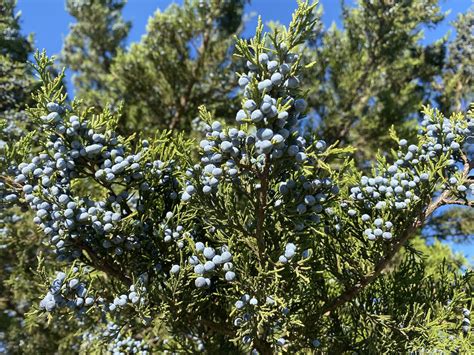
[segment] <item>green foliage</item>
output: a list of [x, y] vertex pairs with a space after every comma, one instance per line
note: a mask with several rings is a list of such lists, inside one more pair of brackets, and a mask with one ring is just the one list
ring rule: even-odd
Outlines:
[[6, 0], [0, 6], [0, 119], [7, 121], [7, 128], [2, 130], [4, 133], [8, 131], [11, 139], [16, 136], [18, 126], [24, 124], [25, 118], [22, 112], [25, 108], [29, 101], [29, 96], [34, 87], [34, 80], [31, 75], [31, 71], [26, 62], [31, 50], [31, 38], [26, 38], [20, 34], [20, 25], [19, 27], [20, 14], [15, 14], [15, 7], [16, 1], [10, 0]]
[[451, 207], [451, 208], [437, 215], [432, 218], [429, 225], [426, 229], [425, 234], [428, 238], [433, 237], [451, 240], [462, 243], [469, 243], [471, 242], [470, 238], [474, 235], [474, 221], [471, 209], [460, 207]]
[[[127, 131], [142, 130], [150, 133], [157, 128], [179, 128], [190, 132], [193, 119], [197, 117], [199, 104], [206, 104], [218, 113], [219, 117], [227, 117], [232, 111], [232, 100], [228, 99], [233, 89], [231, 62], [231, 50], [234, 35], [240, 30], [240, 21], [245, 1], [209, 1], [187, 0], [182, 6], [172, 5], [163, 12], [159, 10], [150, 18], [147, 27], [147, 32], [139, 42], [132, 45], [129, 50], [119, 52], [117, 56], [106, 59], [100, 51], [97, 59], [90, 61], [91, 68], [102, 68], [97, 61], [109, 64], [102, 71], [108, 75], [103, 76], [102, 83], [98, 88], [87, 76], [84, 81], [91, 94], [102, 96], [92, 104], [98, 107], [106, 107], [110, 102], [114, 107], [122, 100], [125, 104], [124, 115], [121, 123], [122, 129]], [[79, 21], [77, 31], [70, 34], [70, 42], [74, 41], [76, 37], [82, 38], [81, 28], [89, 25], [90, 20], [85, 9], [79, 8], [77, 12]], [[71, 67], [76, 70], [84, 70], [90, 65], [82, 57], [82, 53], [77, 53], [77, 67]], [[74, 48], [64, 47], [63, 54], [65, 58], [72, 55]], [[93, 30], [94, 36], [101, 38], [107, 37], [104, 32]], [[95, 37], [91, 37], [90, 42], [95, 43]], [[107, 14], [112, 10], [105, 8]]]
[[[26, 38], [20, 34], [20, 14], [15, 12], [16, 1], [6, 0], [0, 4], [0, 157], [1, 184], [0, 191], [0, 250], [1, 265], [0, 280], [0, 331], [3, 335], [2, 340], [11, 351], [19, 352], [23, 339], [23, 328], [24, 317], [29, 308], [31, 297], [38, 289], [38, 284], [32, 282], [31, 268], [35, 268], [37, 254], [42, 252], [40, 245], [41, 235], [35, 233], [31, 220], [31, 213], [26, 213], [23, 208], [6, 209], [3, 198], [6, 188], [14, 188], [16, 184], [7, 178], [6, 174], [14, 163], [24, 158], [30, 151], [33, 132], [25, 133], [31, 130], [33, 125], [27, 118], [25, 110], [28, 104], [32, 103], [30, 96], [32, 92], [37, 86], [30, 67], [26, 62], [31, 50], [31, 38]], [[37, 333], [33, 336], [38, 345], [38, 349], [51, 351], [52, 333]]]
[[442, 81], [438, 85], [439, 94], [437, 100], [443, 111], [466, 110], [474, 100], [473, 83], [474, 55], [473, 44], [474, 40], [473, 36], [474, 26], [474, 9], [470, 8], [465, 14], [459, 14], [453, 25], [456, 34], [454, 40], [448, 44], [448, 56], [445, 60], [445, 67], [441, 75]]
[[64, 42], [61, 60], [64, 65], [76, 72], [73, 79], [77, 96], [85, 100], [92, 106], [100, 106], [104, 99], [103, 92], [107, 88], [111, 65], [118, 52], [123, 49], [124, 42], [130, 29], [131, 23], [123, 20], [121, 12], [127, 0], [67, 0], [66, 9], [77, 22], [71, 25], [71, 30]]
[[[444, 17], [436, 0], [422, 0], [399, 2], [361, 0], [356, 7], [345, 7], [343, 13], [343, 28], [339, 29], [334, 25], [325, 31], [320, 32], [312, 44], [313, 50], [305, 52], [306, 62], [315, 62], [304, 81], [309, 91], [309, 104], [315, 113], [312, 123], [321, 136], [330, 143], [337, 142], [357, 146], [356, 161], [360, 167], [368, 167], [373, 156], [382, 146], [385, 151], [395, 143], [389, 134], [389, 127], [395, 126], [399, 135], [408, 138], [416, 134], [419, 107], [430, 98], [435, 98], [442, 112], [466, 111], [473, 98], [472, 71], [473, 67], [472, 50], [472, 18], [474, 13], [471, 8], [466, 14], [460, 14], [454, 25], [456, 32], [454, 40], [449, 42], [444, 38], [427, 45], [420, 43], [424, 26], [435, 27]], [[453, 227], [453, 213], [461, 213], [450, 209], [445, 216], [440, 215], [430, 220], [426, 233], [440, 231], [444, 232]], [[469, 209], [462, 212], [463, 218], [457, 220], [457, 234], [472, 235], [472, 229], [469, 225], [473, 212]]]
[[[141, 41], [125, 51], [122, 46], [130, 25], [120, 17], [124, 1], [68, 1], [68, 10], [77, 20], [63, 50], [63, 60], [76, 72], [78, 100], [68, 100], [64, 85], [64, 71], [52, 72], [54, 61], [38, 51], [33, 67], [42, 83], [27, 100], [23, 83], [9, 95], [12, 110], [25, 114], [24, 126], [17, 126], [23, 139], [13, 142], [8, 129], [13, 119], [5, 114], [0, 121], [2, 145], [0, 161], [1, 227], [0, 330], [4, 337], [1, 341], [11, 353], [101, 353], [117, 351], [195, 353], [372, 353], [442, 352], [470, 353], [474, 339], [466, 321], [473, 306], [473, 274], [465, 259], [437, 241], [427, 244], [419, 229], [429, 223], [430, 238], [472, 233], [472, 157], [470, 152], [474, 113], [454, 113], [449, 117], [427, 106], [418, 114], [421, 102], [429, 96], [435, 76], [443, 77], [447, 109], [470, 97], [469, 66], [464, 49], [470, 13], [459, 19], [459, 34], [449, 52], [449, 69], [443, 68], [443, 42], [426, 47], [419, 43], [421, 24], [437, 24], [442, 18], [435, 0], [399, 2], [361, 0], [357, 7], [344, 9], [344, 29], [322, 32], [317, 4], [301, 0], [289, 26], [272, 25], [268, 34], [259, 20], [255, 36], [248, 40], [234, 38], [240, 29], [244, 1], [185, 1], [153, 16]], [[206, 285], [199, 287], [194, 261], [204, 264], [208, 258], [199, 251], [198, 241], [220, 254], [231, 251], [233, 279], [228, 281], [223, 264], [215, 262], [216, 271], [204, 273]], [[11, 45], [4, 58], [5, 65], [18, 65], [17, 77], [31, 84], [33, 75]], [[278, 115], [254, 121], [247, 104], [250, 99], [262, 110], [270, 95]], [[371, 238], [377, 218], [391, 224], [389, 236]], [[289, 66], [281, 83], [262, 86], [284, 64]], [[320, 121], [316, 131], [298, 129], [315, 111]], [[272, 129], [272, 151], [261, 151], [263, 129]], [[62, 194], [75, 203], [73, 218], [67, 219]], [[373, 194], [374, 186], [389, 187], [389, 180], [395, 192]], [[105, 230], [105, 211], [120, 216]], [[61, 294], [50, 309], [44, 305], [49, 293]], [[9, 2], [7, 16], [18, 30], [18, 21]], [[75, 306], [78, 299], [93, 299], [87, 307]], [[188, 136], [206, 134], [200, 146]], [[79, 296], [73, 283], [83, 284], [85, 296]], [[232, 156], [224, 151], [223, 142], [232, 142]], [[215, 173], [217, 183], [209, 192], [206, 188]], [[275, 135], [287, 133], [280, 149]], [[197, 132], [191, 121], [197, 116], [202, 132]], [[290, 155], [289, 146], [297, 146], [299, 155]], [[278, 68], [269, 69], [268, 59], [277, 61]], [[230, 120], [240, 108], [241, 121]], [[34, 161], [35, 171], [21, 171]], [[20, 197], [9, 205], [8, 194]], [[421, 127], [411, 118], [424, 117]], [[295, 247], [293, 256], [286, 256], [290, 245]], [[206, 170], [212, 157], [215, 169]], [[243, 309], [235, 303], [246, 298]], [[243, 91], [236, 94], [237, 80]], [[451, 91], [459, 81], [463, 87]], [[194, 192], [185, 198], [190, 186]]]
[[375, 1], [361, 0], [356, 7], [343, 7], [343, 28], [339, 29], [334, 25], [319, 35], [313, 46], [313, 50], [306, 52], [308, 62], [315, 62], [305, 81], [309, 91], [309, 105], [314, 109], [319, 132], [330, 144], [337, 141], [363, 148], [358, 151], [358, 162], [362, 165], [381, 147], [387, 147], [392, 143], [387, 135], [388, 127], [395, 125], [399, 133], [405, 137], [413, 137], [419, 108], [429, 96], [431, 83], [439, 73], [443, 65], [444, 49], [444, 39], [430, 45], [424, 45], [419, 42], [423, 36], [422, 26], [433, 26], [443, 19], [437, 0], [420, 0], [397, 2], [379, 0]]
[[20, 13], [15, 13], [16, 0], [4, 0], [0, 6], [0, 30], [1, 34], [0, 41], [1, 55], [5, 56], [14, 61], [21, 62], [25, 62], [32, 49], [31, 46], [31, 38], [26, 38], [20, 34], [20, 26], [19, 22], [20, 18]]

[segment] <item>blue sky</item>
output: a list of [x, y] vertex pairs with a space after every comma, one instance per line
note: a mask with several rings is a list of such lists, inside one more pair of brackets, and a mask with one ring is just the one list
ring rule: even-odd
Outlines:
[[[17, 8], [22, 14], [22, 30], [25, 34], [34, 33], [35, 42], [34, 47], [41, 49], [46, 49], [49, 56], [60, 52], [63, 41], [69, 30], [69, 25], [73, 20], [65, 10], [65, 0], [18, 0]], [[163, 10], [174, 1], [165, 0], [130, 0], [124, 9], [124, 19], [132, 21], [132, 29], [128, 38], [127, 43], [138, 41], [145, 32], [147, 20], [158, 8]], [[251, 5], [247, 7], [246, 12], [261, 15], [264, 22], [276, 20], [284, 24], [289, 23], [292, 12], [296, 6], [296, 0], [253, 0]], [[468, 0], [441, 0], [442, 10], [450, 12], [445, 20], [435, 29], [426, 29], [424, 42], [432, 42], [448, 33], [450, 29], [449, 23], [455, 19], [458, 14], [467, 11], [474, 1]], [[324, 9], [323, 22], [327, 28], [334, 22], [340, 26], [340, 0], [319, 0]], [[469, 244], [452, 244], [454, 250], [465, 253], [474, 263], [474, 243]], [[252, 35], [256, 22], [256, 16], [252, 16], [247, 24], [244, 35]], [[347, 0], [348, 4], [354, 0]], [[183, 1], [175, 1], [180, 3]]]
[[[69, 24], [73, 20], [65, 11], [64, 0], [18, 0], [18, 8], [22, 13], [22, 28], [24, 33], [35, 33], [35, 46], [41, 49], [45, 48], [49, 54], [59, 53], [64, 38], [69, 30]], [[164, 9], [173, 1], [165, 0], [129, 0], [124, 10], [124, 18], [132, 21], [133, 25], [128, 41], [129, 43], [139, 40], [145, 29], [148, 17], [152, 15], [157, 8]], [[277, 20], [285, 24], [290, 21], [292, 12], [296, 5], [296, 0], [253, 0], [251, 5], [247, 7], [247, 13], [252, 13], [260, 14], [264, 22], [272, 20]], [[426, 40], [430, 42], [444, 35], [449, 29], [449, 22], [455, 19], [456, 15], [467, 10], [472, 3], [471, 0], [448, 0], [441, 1], [443, 10], [451, 12], [443, 23], [435, 30], [426, 30]], [[328, 26], [334, 21], [339, 24], [340, 9], [339, 0], [320, 0], [324, 10], [323, 23]], [[253, 17], [246, 29], [246, 34], [251, 34], [257, 18]], [[175, 1], [179, 3], [183, 1]]]

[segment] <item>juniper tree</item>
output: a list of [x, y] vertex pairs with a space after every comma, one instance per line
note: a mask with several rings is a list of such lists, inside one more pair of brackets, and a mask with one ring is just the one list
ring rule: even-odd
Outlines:
[[441, 83], [438, 83], [437, 91], [439, 92], [437, 100], [442, 110], [446, 111], [453, 110], [467, 110], [474, 97], [473, 86], [474, 55], [473, 51], [474, 37], [473, 33], [474, 29], [474, 9], [470, 8], [466, 13], [458, 15], [457, 19], [453, 23], [455, 34], [454, 40], [448, 44], [448, 55], [446, 59], [444, 69], [441, 75], [442, 79]]
[[[447, 47], [448, 51], [440, 78], [436, 78], [434, 85], [436, 100], [441, 111], [448, 112], [453, 110], [462, 111], [466, 111], [474, 100], [473, 80], [474, 64], [474, 55], [473, 51], [474, 39], [474, 12], [472, 6], [466, 13], [458, 15], [457, 19], [453, 23], [455, 34], [453, 41], [449, 43]], [[473, 223], [474, 217], [472, 210], [460, 207], [449, 209], [432, 219], [427, 229], [425, 234], [429, 236], [434, 234], [438, 238], [444, 239], [448, 238], [457, 240], [463, 242], [470, 242], [470, 237], [474, 235], [474, 227]], [[473, 154], [472, 147], [470, 153]]]
[[[420, 105], [434, 98], [442, 112], [466, 111], [473, 97], [471, 48], [474, 41], [472, 33], [472, 10], [460, 15], [454, 24], [456, 35], [453, 41], [447, 42], [445, 38], [428, 45], [420, 43], [424, 27], [435, 27], [444, 17], [436, 0], [420, 0], [400, 2], [362, 0], [352, 7], [343, 6], [343, 18], [341, 30], [334, 25], [325, 31], [318, 31], [312, 42], [312, 50], [306, 51], [307, 61], [315, 61], [305, 80], [305, 87], [309, 92], [309, 104], [313, 111], [310, 122], [330, 144], [337, 141], [358, 146], [356, 155], [359, 166], [370, 167], [370, 159], [381, 146], [389, 146], [394, 143], [388, 133], [391, 126], [395, 125], [398, 131], [406, 137], [411, 137], [416, 134]], [[470, 223], [472, 211], [460, 208], [449, 208], [430, 222], [423, 235], [433, 238], [433, 231], [437, 237], [448, 238], [452, 236], [472, 236], [474, 231]], [[441, 236], [437, 231], [448, 232]]]
[[[309, 105], [314, 110], [319, 131], [331, 143], [338, 141], [359, 146], [364, 145], [358, 152], [360, 164], [364, 164], [380, 147], [392, 143], [387, 131], [393, 124], [406, 136], [416, 133], [415, 126], [420, 106], [426, 103], [430, 95], [430, 86], [436, 75], [440, 73], [443, 66], [444, 52], [443, 39], [427, 46], [419, 42], [423, 37], [423, 26], [433, 27], [443, 19], [438, 0], [417, 0], [400, 2], [360, 0], [355, 7], [343, 6], [342, 29], [337, 28], [334, 24], [318, 36], [314, 42], [313, 50], [305, 52], [309, 61], [315, 61], [306, 81], [306, 85], [309, 90]], [[376, 136], [377, 140], [370, 139]]]
[[[320, 26], [314, 34], [319, 34], [311, 51], [306, 52], [310, 58], [317, 58], [316, 64], [307, 81], [308, 89], [320, 88], [329, 99], [321, 99], [321, 95], [314, 95], [313, 107], [324, 125], [347, 120], [339, 117], [350, 115], [340, 111], [352, 106], [351, 101], [364, 90], [371, 93], [363, 99], [349, 121], [358, 119], [369, 107], [371, 112], [363, 117], [371, 116], [363, 127], [374, 126], [370, 132], [358, 133], [362, 139], [375, 132], [389, 142], [387, 133], [391, 120], [404, 120], [418, 117], [417, 111], [420, 105], [433, 95], [438, 96], [444, 90], [438, 85], [432, 86], [434, 78], [442, 71], [449, 72], [447, 60], [444, 64], [445, 54], [444, 39], [430, 45], [421, 45], [418, 40], [422, 35], [422, 26], [435, 27], [444, 17], [436, 0], [400, 3], [360, 1], [355, 8], [343, 6], [344, 17], [343, 30], [335, 31], [342, 40], [331, 40], [334, 28], [320, 35]], [[204, 13], [217, 26], [215, 30], [230, 41], [240, 22], [243, 5], [243, 1], [227, 1], [218, 3], [190, 1], [181, 6], [173, 6], [151, 20], [147, 37], [138, 47], [123, 54], [116, 62], [117, 72], [110, 76], [106, 86], [111, 88], [100, 106], [105, 105], [112, 94], [117, 102], [129, 96], [140, 105], [135, 105], [140, 114], [132, 114], [134, 122], [138, 116], [150, 116], [147, 112], [163, 110], [163, 106], [176, 108], [176, 98], [185, 97], [189, 75], [179, 82], [162, 89], [158, 95], [149, 95], [164, 83], [177, 80], [156, 78], [162, 71], [154, 69], [175, 61], [165, 59], [167, 53], [185, 53], [190, 59], [194, 59], [193, 41], [199, 44], [205, 24], [196, 19], [197, 14]], [[219, 56], [219, 61], [200, 71], [219, 76], [219, 84], [210, 86], [228, 87], [219, 94], [229, 93], [231, 76], [222, 77], [223, 68], [217, 66], [223, 59]], [[327, 70], [334, 76], [340, 75], [345, 77], [330, 93], [330, 85], [319, 85], [319, 80], [334, 80], [321, 74]], [[168, 47], [158, 48], [153, 38], [159, 38], [160, 42], [180, 43], [183, 48], [176, 50]], [[156, 125], [163, 127], [174, 126], [173, 117], [168, 111]], [[91, 27], [89, 16], [75, 14], [78, 20], [77, 27]], [[348, 68], [365, 80], [353, 80], [352, 85], [344, 72], [344, 66]], [[468, 47], [469, 35], [463, 35], [467, 40], [462, 43], [458, 41], [449, 44], [450, 51], [457, 46], [461, 50]], [[145, 72], [147, 80], [136, 82], [134, 68], [138, 71]], [[341, 128], [340, 138], [345, 140], [348, 133], [356, 134], [358, 128], [350, 130]], [[191, 119], [184, 114], [185, 127], [190, 128], [190, 120], [196, 116], [197, 111], [194, 107]], [[464, 85], [460, 99], [467, 100], [470, 85]], [[169, 105], [161, 105], [157, 102], [164, 96], [172, 98]], [[86, 36], [77, 28], [70, 34], [70, 38]], [[189, 72], [186, 68], [170, 67], [174, 73]], [[116, 10], [104, 7], [106, 13], [102, 18], [110, 18], [109, 11], [116, 15]], [[330, 97], [339, 96], [340, 105], [330, 104]], [[147, 54], [151, 45], [162, 56]], [[76, 57], [76, 70], [80, 70], [82, 61]], [[348, 53], [343, 59], [336, 45]], [[92, 44], [101, 35], [87, 37]], [[160, 29], [164, 25], [173, 27], [171, 31], [164, 31]], [[187, 98], [188, 105], [194, 106], [194, 98]], [[77, 9], [86, 12], [88, 3]], [[328, 125], [328, 141], [333, 132]], [[409, 123], [405, 123], [407, 132], [412, 131]], [[398, 91], [397, 100], [389, 94]], [[69, 49], [64, 47], [64, 56], [68, 55]], [[217, 97], [213, 97], [212, 103], [219, 101]], [[357, 48], [368, 48], [360, 53]], [[147, 126], [154, 125], [152, 118]], [[93, 90], [93, 80], [88, 84]], [[224, 50], [229, 47], [225, 45], [220, 49]]]
[[[244, 65], [234, 81], [241, 87], [235, 120], [227, 123], [215, 119], [215, 114], [201, 105], [199, 112], [206, 134], [198, 144], [181, 133], [163, 131], [148, 139], [117, 134], [120, 113], [105, 108], [101, 113], [80, 101], [67, 102], [62, 86], [63, 72], [56, 78], [47, 71], [53, 62], [43, 54], [37, 54], [35, 67], [43, 85], [33, 96], [35, 103], [28, 110], [29, 118], [37, 129], [19, 144], [7, 144], [0, 164], [5, 192], [2, 203], [32, 208], [38, 234], [50, 251], [41, 256], [35, 278], [44, 289], [29, 301], [35, 301], [26, 322], [28, 332], [42, 325], [55, 332], [62, 329], [61, 349], [76, 352], [105, 351], [126, 352], [193, 351], [248, 353], [309, 352], [399, 352], [427, 350], [468, 351], [473, 348], [469, 322], [472, 299], [472, 271], [459, 271], [459, 261], [426, 264], [419, 252], [427, 246], [410, 243], [416, 232], [439, 207], [454, 204], [472, 207], [472, 158], [467, 154], [474, 128], [474, 113], [455, 113], [447, 117], [437, 110], [425, 106], [418, 133], [408, 140], [390, 132], [396, 147], [377, 156], [371, 170], [362, 172], [353, 161], [354, 147], [329, 145], [321, 137], [300, 127], [309, 110], [302, 80], [307, 77], [301, 51], [317, 24], [315, 5], [301, 0], [289, 26], [265, 33], [260, 22], [252, 39], [236, 41], [235, 57]], [[199, 158], [190, 153], [198, 148]]]
[[70, 26], [70, 32], [65, 39], [61, 57], [63, 64], [75, 72], [73, 80], [77, 96], [85, 100], [91, 105], [100, 106], [103, 99], [103, 92], [108, 84], [108, 77], [113, 60], [119, 51], [123, 49], [124, 42], [128, 34], [131, 24], [123, 19], [121, 12], [127, 0], [67, 0], [66, 5], [66, 10], [77, 21]]
[[26, 38], [20, 34], [20, 23], [19, 25], [20, 14], [15, 12], [16, 1], [10, 0], [3, 2], [0, 6], [0, 93], [0, 119], [7, 120], [8, 124], [9, 135], [14, 135], [16, 127], [15, 126], [22, 123], [24, 119], [22, 112], [29, 100], [29, 96], [34, 84], [32, 79], [30, 67], [26, 63], [28, 56], [32, 52], [31, 43], [31, 38]]
[[[148, 21], [147, 32], [139, 42], [132, 45], [129, 50], [113, 53], [107, 47], [108, 53], [97, 52], [96, 56], [84, 61], [83, 52], [76, 52], [68, 42], [73, 43], [86, 36], [89, 46], [99, 46], [111, 30], [107, 27], [105, 31], [97, 29], [97, 21], [89, 16], [89, 12], [97, 13], [98, 17], [112, 20], [112, 32], [116, 25], [118, 9], [100, 5], [103, 11], [96, 11], [94, 6], [81, 4], [73, 14], [79, 20], [63, 50], [66, 65], [71, 63], [74, 57], [74, 70], [87, 73], [89, 67], [101, 70], [105, 75], [97, 75], [91, 70], [94, 78], [85, 74], [79, 76], [84, 89], [80, 96], [95, 95], [101, 94], [101, 98], [93, 103], [99, 107], [105, 107], [109, 104], [116, 108], [124, 101], [125, 105], [121, 129], [178, 128], [185, 128], [190, 132], [192, 120], [198, 117], [198, 105], [205, 103], [217, 111], [219, 115], [224, 116], [230, 112], [229, 106], [232, 102], [229, 97], [233, 88], [232, 71], [228, 69], [231, 64], [231, 47], [233, 43], [233, 37], [240, 29], [244, 0], [220, 1], [207, 1], [189, 0], [181, 6], [173, 4], [164, 11], [158, 10]], [[95, 76], [101, 78], [101, 86], [94, 85]], [[113, 41], [112, 45], [115, 49], [117, 44]], [[142, 80], [135, 80], [139, 74]], [[101, 63], [108, 64], [105, 69]]]
[[[37, 331], [28, 333], [29, 342], [24, 343], [24, 328], [25, 314], [29, 311], [31, 304], [30, 297], [40, 291], [38, 284], [30, 281], [34, 278], [34, 271], [38, 264], [37, 259], [45, 250], [41, 244], [41, 235], [35, 231], [31, 213], [19, 208], [6, 208], [12, 196], [5, 185], [4, 173], [9, 173], [12, 167], [7, 152], [13, 150], [26, 154], [31, 146], [35, 146], [34, 137], [30, 134], [25, 138], [26, 134], [34, 129], [33, 123], [29, 120], [25, 110], [28, 105], [34, 104], [30, 94], [38, 88], [38, 81], [33, 75], [32, 67], [27, 61], [32, 51], [32, 35], [25, 36], [20, 33], [20, 12], [15, 11], [16, 1], [7, 0], [0, 4], [0, 156], [2, 171], [0, 182], [0, 298], [0, 351], [4, 352], [4, 345], [10, 353], [28, 352], [50, 353], [57, 349], [60, 338], [67, 335], [60, 327], [46, 332]], [[49, 67], [50, 74], [55, 76], [56, 68]]]
[[[20, 14], [15, 12], [16, 1], [5, 1], [0, 4], [0, 124], [1, 128], [0, 141], [0, 161], [2, 161], [2, 177], [4, 173], [3, 165], [9, 163], [4, 154], [5, 144], [14, 142], [30, 127], [24, 110], [27, 104], [32, 102], [30, 94], [34, 87], [34, 83], [31, 69], [26, 62], [27, 58], [31, 51], [31, 38], [20, 35]], [[25, 297], [29, 292], [16, 292], [11, 289], [25, 291], [26, 278], [17, 283], [18, 287], [10, 287], [8, 283], [20, 275], [25, 276], [25, 271], [34, 265], [29, 262], [34, 259], [37, 248], [33, 243], [39, 239], [31, 238], [27, 244], [23, 239], [16, 240], [15, 236], [17, 227], [25, 231], [28, 227], [32, 227], [31, 223], [26, 222], [20, 227], [21, 217], [13, 211], [4, 209], [4, 200], [8, 194], [5, 190], [2, 178], [0, 182], [0, 237], [1, 241], [0, 256], [1, 260], [0, 285], [0, 332], [8, 336], [19, 328], [17, 320], [10, 316], [18, 314], [21, 318], [28, 307]]]

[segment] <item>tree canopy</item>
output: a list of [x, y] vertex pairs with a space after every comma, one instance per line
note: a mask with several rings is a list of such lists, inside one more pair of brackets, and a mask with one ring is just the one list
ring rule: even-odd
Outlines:
[[[33, 53], [31, 37], [22, 36], [14, 0], [0, 4], [0, 140], [0, 270], [0, 350], [10, 353], [222, 353], [340, 353], [471, 352], [474, 347], [470, 318], [473, 300], [473, 267], [440, 240], [463, 240], [473, 235], [474, 154], [474, 113], [470, 106], [473, 96], [473, 11], [461, 14], [453, 24], [456, 34], [426, 45], [421, 40], [424, 26], [437, 26], [444, 18], [437, 0], [377, 1], [361, 0], [353, 6], [343, 4], [342, 27], [324, 28], [321, 22], [322, 8], [315, 2], [300, 0], [289, 24], [259, 22], [251, 38], [241, 38], [246, 1], [188, 0], [153, 14], [141, 41], [125, 46], [131, 25], [122, 16], [125, 0], [67, 0], [66, 9], [75, 19], [57, 62], [43, 51]], [[62, 65], [73, 70], [75, 97], [69, 97]]]

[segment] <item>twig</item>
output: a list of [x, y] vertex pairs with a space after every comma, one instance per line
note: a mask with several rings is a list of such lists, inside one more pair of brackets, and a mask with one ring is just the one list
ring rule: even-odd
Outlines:
[[[364, 288], [375, 280], [383, 271], [406, 242], [412, 237], [415, 230], [422, 226], [425, 220], [438, 208], [443, 205], [450, 204], [460, 204], [472, 206], [473, 202], [449, 199], [450, 190], [446, 190], [440, 195], [438, 199], [428, 205], [425, 211], [420, 213], [420, 214], [410, 226], [405, 231], [398, 240], [397, 239], [391, 248], [387, 253], [376, 265], [373, 271], [364, 276], [353, 286], [345, 290], [342, 294], [331, 301], [324, 306], [321, 313], [326, 314], [331, 312], [340, 306], [354, 299]], [[471, 168], [472, 162], [469, 162], [466, 156], [462, 153], [462, 158], [464, 162], [463, 177], [467, 177]]]
[[258, 197], [257, 220], [256, 232], [255, 234], [257, 241], [259, 252], [259, 256], [260, 262], [263, 262], [265, 253], [265, 242], [263, 234], [263, 230], [265, 218], [265, 213], [267, 205], [268, 182], [268, 178], [270, 166], [269, 161], [269, 156], [267, 153], [264, 167], [263, 172], [260, 176], [261, 186], [259, 190]]
[[113, 265], [110, 265], [107, 261], [103, 259], [99, 259], [95, 253], [90, 247], [89, 245], [80, 242], [72, 239], [73, 244], [79, 248], [87, 253], [87, 256], [92, 266], [98, 270], [102, 271], [108, 275], [115, 278], [119, 280], [127, 286], [130, 286], [132, 283], [130, 279], [120, 270], [116, 269]]
[[474, 207], [474, 201], [457, 200], [453, 200], [447, 199], [444, 201], [444, 205], [464, 205], [470, 207]]
[[189, 101], [191, 101], [190, 98], [193, 89], [198, 80], [197, 76], [202, 68], [204, 63], [205, 58], [210, 39], [210, 32], [212, 29], [212, 16], [209, 16], [206, 25], [206, 29], [203, 35], [202, 43], [198, 51], [199, 56], [193, 69], [192, 78], [189, 82], [184, 94], [179, 98], [179, 103], [178, 108], [175, 113], [169, 125], [169, 129], [172, 130], [178, 125], [185, 111]]

